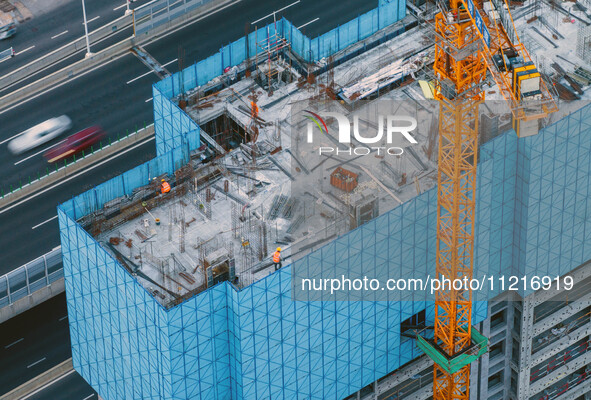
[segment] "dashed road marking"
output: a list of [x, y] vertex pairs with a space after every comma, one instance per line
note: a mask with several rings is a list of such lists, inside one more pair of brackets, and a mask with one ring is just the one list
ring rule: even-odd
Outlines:
[[64, 32], [58, 34], [51, 37], [51, 39], [54, 39], [58, 37], [68, 33], [68, 30], [67, 30], [63, 31]]
[[298, 30], [310, 24], [319, 20], [320, 18], [318, 17], [314, 19], [296, 28], [298, 29]]
[[43, 357], [43, 358], [27, 366], [27, 368], [30, 368], [38, 364], [46, 359], [46, 357]]
[[21, 338], [11, 343], [10, 344], [5, 346], [5, 349], [7, 349], [24, 340], [24, 338]]
[[44, 221], [39, 224], [32, 227], [33, 230], [44, 224], [49, 222], [57, 218], [57, 215]]
[[34, 45], [32, 46], [31, 46], [23, 50], [16, 53], [15, 52], [15, 56], [25, 53], [25, 52], [30, 50], [34, 48], [36, 46]]

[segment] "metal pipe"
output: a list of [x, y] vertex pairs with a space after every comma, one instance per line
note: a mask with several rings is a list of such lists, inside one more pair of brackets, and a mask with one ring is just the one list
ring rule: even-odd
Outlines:
[[85, 4], [84, 0], [82, 0], [83, 16], [85, 32], [86, 45], [87, 49], [86, 57], [90, 57], [92, 55], [90, 50], [88, 32], [87, 21], [85, 8]]

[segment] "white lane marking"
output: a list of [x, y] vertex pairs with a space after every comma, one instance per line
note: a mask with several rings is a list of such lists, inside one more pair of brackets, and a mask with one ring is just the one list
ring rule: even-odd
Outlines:
[[31, 155], [25, 158], [14, 163], [15, 166], [33, 157], [50, 149], [64, 142], [65, 142], [66, 139], [63, 140], [38, 152]]
[[21, 135], [26, 132], [22, 131], [24, 132], [22, 132], [11, 137], [0, 142], [0, 144], [6, 143], [7, 142]]
[[[25, 99], [18, 103], [12, 105], [6, 108], [0, 108], [0, 115], [1, 115], [17, 107], [21, 106], [27, 102], [43, 95], [51, 91], [69, 83], [79, 78], [95, 71], [105, 66], [126, 56], [132, 56], [128, 53], [122, 53], [121, 55], [109, 60], [103, 64], [97, 66], [79, 75], [75, 75], [74, 78], [64, 81]], [[189, 25], [196, 23], [220, 12], [227, 8], [228, 8], [241, 2], [243, 0], [234, 0], [233, 2], [219, 8], [212, 12], [203, 15], [192, 21]], [[188, 25], [182, 25], [174, 29], [173, 29], [154, 39], [150, 39], [143, 45], [146, 47], [165, 37], [167, 37], [187, 27]], [[109, 38], [105, 38], [93, 44], [97, 44]], [[0, 142], [1, 145], [4, 142]]]
[[118, 6], [115, 8], [113, 8], [113, 11], [116, 11], [124, 7], [126, 7], [127, 3], [127, 2], [123, 4], [119, 6]]
[[[87, 24], [96, 20], [100, 18], [100, 16], [97, 16], [89, 20], [87, 20]], [[84, 23], [81, 24], [84, 25]]]
[[83, 400], [87, 400], [93, 397], [95, 395], [93, 394], [92, 394], [88, 396], [83, 399]]
[[146, 100], [145, 99], [145, 103], [149, 102], [153, 100], [152, 96], [151, 98], [150, 98]]
[[58, 321], [61, 321], [68, 318], [67, 314], [66, 316], [59, 318]]
[[60, 181], [49, 187], [36, 193], [31, 195], [20, 201], [12, 205], [0, 210], [0, 214], [1, 214], [32, 199], [42, 194], [54, 189], [60, 185], [65, 183], [82, 175], [106, 163], [111, 161], [116, 158], [126, 153], [155, 139], [155, 136], [151, 136], [145, 140], [121, 152], [115, 154], [109, 158], [106, 159], [81, 171], [78, 173]]
[[36, 46], [34, 45], [32, 46], [31, 46], [23, 50], [16, 53], [15, 52], [15, 56], [22, 54], [29, 50], [33, 49]]
[[21, 338], [13, 342], [8, 345], [5, 346], [5, 349], [7, 349], [12, 346], [24, 340], [24, 338]]
[[65, 31], [56, 35], [51, 37], [51, 39], [54, 39], [58, 37], [68, 33], [68, 30], [65, 30]]
[[274, 13], [271, 13], [253, 22], [251, 22], [251, 25], [253, 25], [271, 16], [275, 13], [278, 13], [296, 4], [300, 3], [301, 0], [298, 0], [280, 9], [275, 11]]
[[26, 397], [21, 398], [21, 400], [25, 400], [44, 390], [46, 388], [54, 384], [69, 375], [75, 372], [74, 368], [63, 375], [59, 377], [39, 388], [25, 396]]
[[[135, 78], [125, 83], [129, 84], [148, 75], [152, 73], [155, 73], [155, 71], [151, 70], [150, 71]], [[169, 62], [165, 64], [163, 64], [163, 67], [165, 67], [177, 61], [178, 59], [179, 58], [172, 60]]]
[[23, 132], [25, 131], [21, 132], [17, 134], [2, 141], [0, 141], [0, 145], [12, 140], [13, 139], [19, 136], [20, 136], [26, 132]]
[[43, 357], [43, 358], [27, 366], [27, 368], [30, 368], [45, 360], [46, 358], [47, 357]]
[[308, 22], [296, 28], [298, 29], [298, 30], [310, 24], [319, 20], [319, 17], [315, 18], [315, 19]]
[[44, 221], [39, 224], [32, 227], [33, 230], [40, 226], [53, 220], [57, 218], [57, 215]]

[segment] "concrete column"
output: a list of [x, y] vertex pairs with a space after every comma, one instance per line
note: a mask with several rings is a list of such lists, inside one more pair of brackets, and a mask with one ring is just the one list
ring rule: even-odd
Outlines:
[[530, 364], [533, 336], [534, 310], [535, 292], [523, 300], [523, 304], [521, 328], [521, 344], [520, 359], [519, 376], [518, 399], [521, 400], [528, 400], [530, 396], [529, 392], [530, 374]]

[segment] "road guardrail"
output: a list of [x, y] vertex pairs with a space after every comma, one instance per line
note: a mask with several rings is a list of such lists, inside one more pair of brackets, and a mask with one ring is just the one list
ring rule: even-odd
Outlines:
[[102, 140], [96, 147], [92, 146], [88, 149], [74, 156], [69, 164], [66, 158], [63, 164], [55, 164], [50, 168], [48, 166], [44, 172], [38, 171], [37, 175], [32, 177], [28, 176], [28, 181], [23, 184], [22, 179], [17, 186], [9, 185], [6, 193], [3, 185], [0, 189], [0, 209], [40, 190], [68, 176], [70, 176], [93, 164], [150, 136], [154, 135], [154, 128], [153, 124], [146, 125], [145, 122], [143, 128], [138, 130], [137, 125], [135, 132], [126, 131], [125, 135], [117, 135], [116, 139], [109, 138], [104, 144]]
[[134, 10], [134, 31], [135, 35], [139, 35], [147, 31], [169, 22], [201, 6], [214, 1], [215, 0], [154, 0]]
[[0, 52], [0, 62], [4, 61], [5, 60], [14, 56], [14, 51], [12, 47], [10, 47], [10, 48]]
[[[5, 75], [0, 78], [0, 90], [5, 89], [34, 74], [41, 71], [66, 58], [81, 51], [86, 51], [86, 44], [85, 37], [83, 36], [41, 57], [36, 60]], [[93, 44], [121, 31], [123, 29], [132, 27], [133, 23], [133, 14], [127, 14], [89, 33], [89, 43]]]
[[165, 35], [171, 30], [178, 29], [190, 22], [197, 19], [206, 17], [240, 0], [214, 0], [209, 3], [203, 5], [192, 10], [186, 14], [180, 16], [174, 20], [159, 25], [152, 30], [145, 31], [140, 35], [124, 40], [103, 50], [93, 54], [67, 67], [55, 72], [17, 90], [0, 97], [0, 111], [32, 98], [36, 94], [44, 90], [50, 89], [65, 81], [74, 79], [88, 71], [102, 64], [105, 64], [122, 56], [129, 52], [133, 46], [149, 43]]
[[61, 251], [61, 246], [60, 246], [47, 253], [0, 277], [0, 308], [6, 307], [25, 297], [30, 295], [36, 291], [45, 287], [63, 277], [63, 271]]

